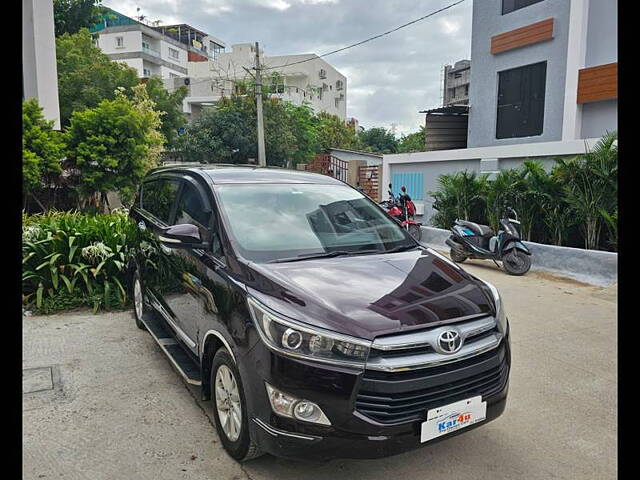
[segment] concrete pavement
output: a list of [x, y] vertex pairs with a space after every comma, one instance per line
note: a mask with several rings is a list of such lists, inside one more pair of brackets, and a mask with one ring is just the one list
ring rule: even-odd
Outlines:
[[510, 277], [489, 262], [474, 261], [464, 265], [469, 271], [495, 284], [501, 291], [511, 324], [513, 362], [510, 383], [510, 395], [505, 414], [494, 422], [463, 435], [395, 457], [369, 461], [338, 460], [324, 463], [292, 462], [265, 456], [240, 466], [224, 453], [212, 424], [211, 402], [200, 402], [196, 392], [185, 385], [148, 334], [135, 328], [131, 312], [94, 315], [87, 311], [52, 316], [23, 318], [23, 409], [23, 466], [25, 479], [232, 479], [385, 479], [391, 477], [413, 479], [604, 479], [617, 477], [617, 343], [616, 290], [591, 287], [533, 272], [524, 277]]

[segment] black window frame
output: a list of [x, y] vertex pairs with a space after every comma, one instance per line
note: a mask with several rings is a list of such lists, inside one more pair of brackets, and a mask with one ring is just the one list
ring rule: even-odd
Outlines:
[[502, 3], [501, 14], [505, 15], [529, 6], [542, 2], [544, 0], [502, 0], [501, 5]]
[[[496, 102], [496, 122], [495, 139], [520, 138], [538, 136], [544, 134], [544, 114], [546, 103], [547, 60], [508, 69], [498, 72]], [[521, 82], [516, 86], [519, 92], [515, 93], [516, 88], [512, 86], [511, 91], [507, 91], [510, 82], [514, 83], [519, 73]], [[537, 82], [539, 88], [537, 97], [534, 96]], [[534, 76], [537, 71], [542, 73], [542, 78]], [[528, 92], [522, 92], [524, 88], [528, 88]], [[517, 94], [521, 94], [519, 102]]]

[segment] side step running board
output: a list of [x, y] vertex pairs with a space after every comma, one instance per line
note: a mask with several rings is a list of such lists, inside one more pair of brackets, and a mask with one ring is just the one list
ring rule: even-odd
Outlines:
[[182, 347], [172, 335], [169, 330], [164, 324], [164, 322], [157, 313], [153, 311], [149, 311], [143, 315], [142, 322], [168, 358], [173, 366], [189, 384], [197, 386], [202, 386], [200, 370], [198, 366], [189, 356]]

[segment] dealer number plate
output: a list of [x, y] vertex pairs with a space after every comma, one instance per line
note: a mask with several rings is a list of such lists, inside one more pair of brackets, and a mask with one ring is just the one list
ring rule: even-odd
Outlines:
[[469, 426], [481, 421], [485, 420], [487, 403], [482, 401], [482, 396], [478, 396], [453, 403], [437, 408], [429, 410], [427, 414], [427, 420], [421, 424], [421, 442], [425, 442]]

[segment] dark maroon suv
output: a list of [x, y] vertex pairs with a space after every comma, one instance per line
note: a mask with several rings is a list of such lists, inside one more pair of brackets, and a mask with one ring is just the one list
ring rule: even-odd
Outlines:
[[130, 214], [143, 232], [139, 253], [129, 266], [136, 324], [149, 332], [187, 382], [201, 388], [203, 399], [210, 399], [220, 440], [231, 457], [244, 461], [265, 452], [290, 459], [376, 458], [407, 451], [480, 426], [498, 417], [505, 409], [510, 365], [509, 327], [498, 291], [491, 285], [471, 275], [440, 254], [417, 243], [372, 200], [351, 187], [328, 176], [290, 170], [219, 165], [163, 168], [152, 171], [142, 184]]

